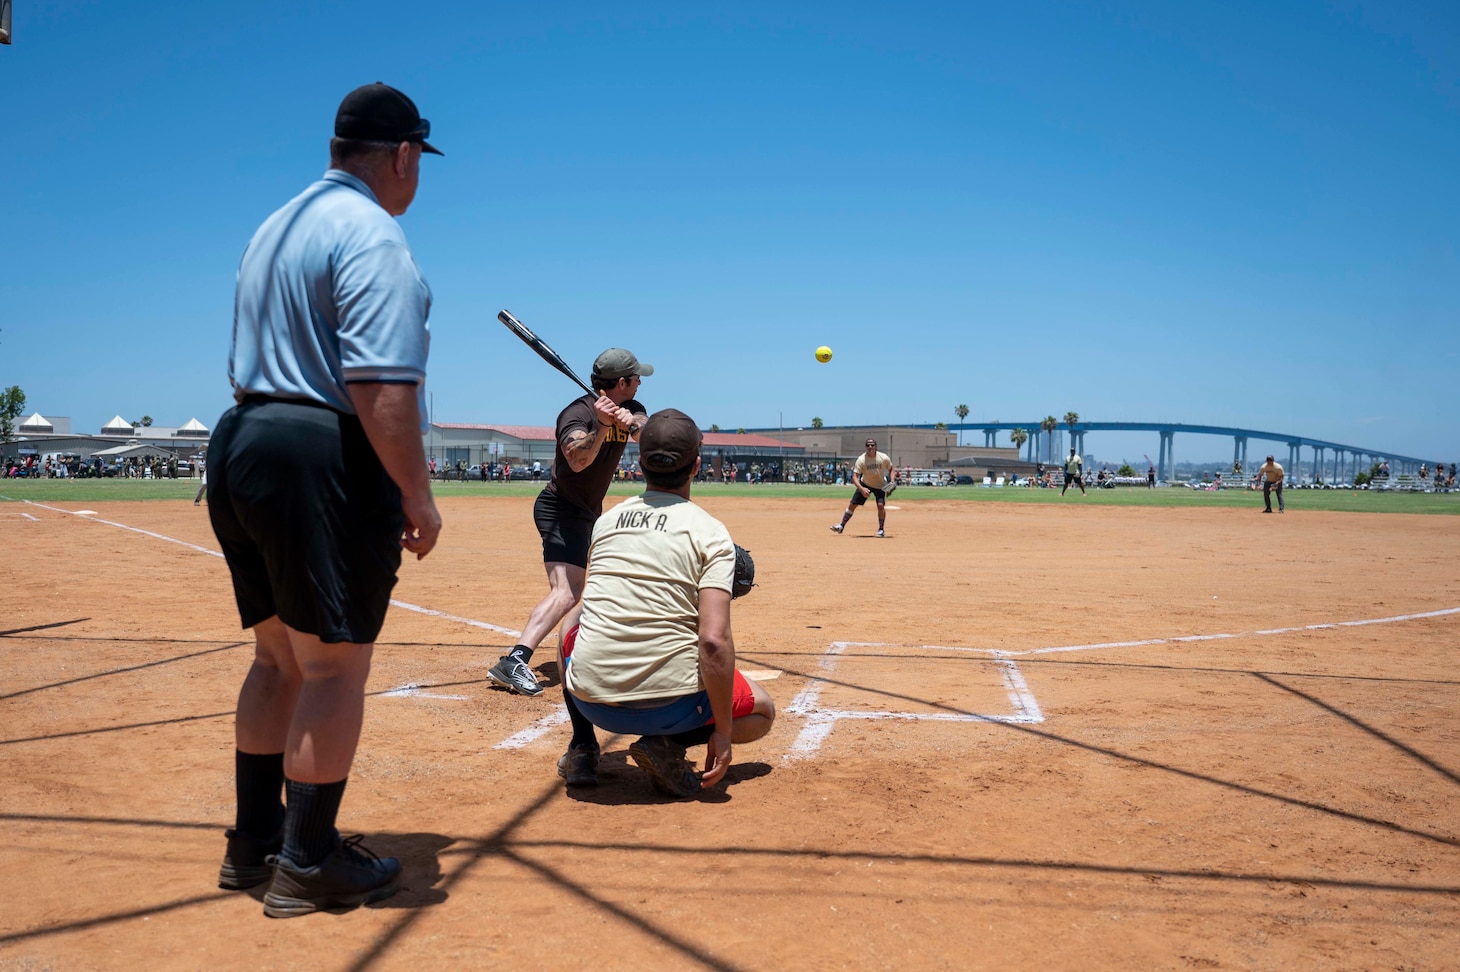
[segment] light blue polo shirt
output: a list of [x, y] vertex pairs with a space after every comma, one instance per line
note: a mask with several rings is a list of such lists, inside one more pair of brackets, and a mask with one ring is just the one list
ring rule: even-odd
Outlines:
[[319, 180], [268, 218], [247, 246], [238, 269], [229, 375], [237, 401], [250, 394], [316, 401], [347, 414], [355, 412], [346, 387], [347, 382], [413, 383], [418, 387], [422, 433], [427, 429], [424, 383], [429, 346], [430, 290], [413, 259], [402, 231], [361, 179], [333, 168]]

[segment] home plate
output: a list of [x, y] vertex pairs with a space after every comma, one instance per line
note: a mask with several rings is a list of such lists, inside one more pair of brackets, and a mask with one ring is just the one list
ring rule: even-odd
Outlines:
[[97, 515], [97, 511], [89, 510], [79, 510], [75, 511], [75, 515]]
[[779, 678], [782, 674], [782, 670], [752, 670], [741, 672], [744, 676], [758, 682], [772, 680]]

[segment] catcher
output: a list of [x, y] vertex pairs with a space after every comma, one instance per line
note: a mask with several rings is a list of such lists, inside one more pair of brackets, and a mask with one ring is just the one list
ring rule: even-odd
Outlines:
[[[690, 500], [690, 487], [700, 462], [701, 432], [689, 416], [670, 408], [651, 415], [640, 434], [640, 462], [647, 490], [601, 515], [593, 529], [588, 572], [578, 616], [567, 621], [559, 659], [565, 687], [592, 724], [611, 733], [637, 735], [628, 752], [660, 792], [683, 799], [722, 781], [732, 760], [732, 745], [761, 739], [773, 725], [776, 707], [764, 689], [736, 670], [730, 611], [731, 598], [750, 591], [755, 568], [748, 552], [734, 544], [725, 526]], [[559, 772], [571, 786], [597, 784], [598, 748], [574, 743], [559, 762]], [[686, 758], [687, 746], [708, 745], [703, 775]]]

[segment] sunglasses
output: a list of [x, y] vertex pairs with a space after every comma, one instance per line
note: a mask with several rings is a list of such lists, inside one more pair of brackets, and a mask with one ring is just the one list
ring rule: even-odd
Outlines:
[[405, 136], [403, 140], [408, 141], [423, 141], [429, 138], [431, 133], [431, 126], [429, 120], [421, 119], [417, 125]]

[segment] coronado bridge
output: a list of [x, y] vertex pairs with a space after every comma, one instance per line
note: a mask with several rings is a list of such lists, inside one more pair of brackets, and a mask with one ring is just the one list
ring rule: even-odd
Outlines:
[[[1174, 448], [1177, 434], [1229, 437], [1234, 443], [1233, 462], [1240, 462], [1244, 471], [1255, 471], [1248, 461], [1248, 444], [1250, 440], [1274, 443], [1286, 449], [1285, 467], [1295, 475], [1305, 448], [1311, 450], [1311, 461], [1318, 478], [1333, 482], [1351, 480], [1355, 472], [1368, 470], [1374, 462], [1388, 461], [1393, 475], [1416, 473], [1426, 460], [1375, 447], [1341, 443], [1288, 433], [1220, 426], [1154, 422], [1079, 422], [1072, 425], [1060, 422], [1057, 431], [1067, 432], [1078, 454], [1085, 455], [1085, 435], [1090, 432], [1155, 432], [1158, 436], [1157, 475], [1165, 481], [1174, 478]], [[966, 434], [983, 432], [985, 447], [1008, 446], [1006, 434], [1004, 443], [998, 442], [998, 433], [1021, 429], [1028, 433], [1027, 456], [1032, 463], [1042, 454], [1041, 441], [1046, 434], [1037, 420], [1032, 422], [965, 422], [954, 425], [926, 423], [907, 426], [921, 429], [944, 428]], [[1267, 450], [1281, 459], [1282, 454], [1277, 447]]]

